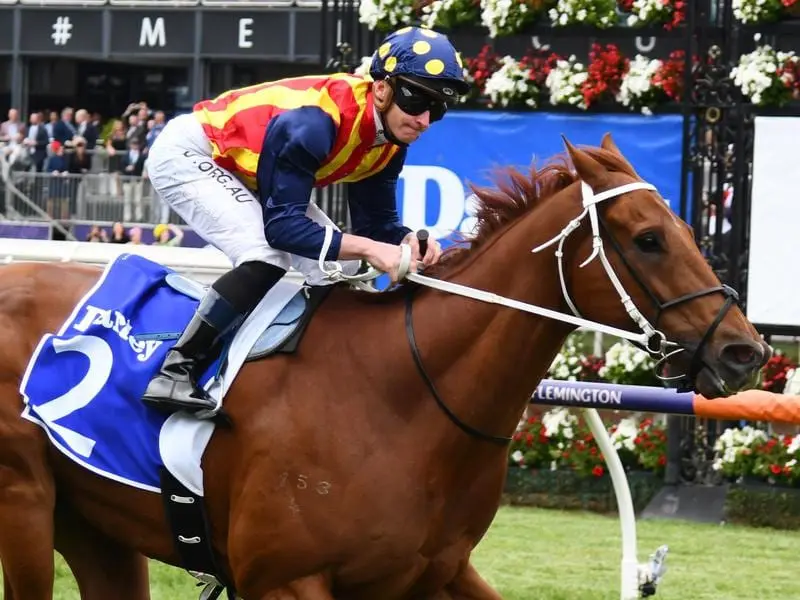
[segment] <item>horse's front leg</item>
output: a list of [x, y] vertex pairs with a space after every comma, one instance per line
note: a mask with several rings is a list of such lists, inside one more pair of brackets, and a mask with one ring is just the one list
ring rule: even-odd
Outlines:
[[502, 596], [487, 583], [480, 575], [471, 563], [468, 561], [466, 565], [446, 588], [452, 600], [502, 600]]

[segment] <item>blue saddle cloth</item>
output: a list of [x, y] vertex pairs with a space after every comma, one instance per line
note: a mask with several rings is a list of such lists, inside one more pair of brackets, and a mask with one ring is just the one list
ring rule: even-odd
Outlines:
[[[188, 324], [199, 302], [196, 298], [176, 290], [165, 279], [173, 270], [136, 255], [123, 254], [110, 263], [97, 283], [82, 299], [57, 334], [44, 335], [32, 356], [20, 387], [26, 405], [23, 416], [43, 427], [54, 444], [67, 456], [100, 475], [143, 489], [159, 490], [158, 472], [162, 464], [159, 452], [159, 432], [167, 416], [145, 405], [140, 399], [149, 381], [157, 371], [174, 340], [138, 340], [137, 335], [180, 331]], [[200, 379], [201, 386], [205, 384], [218, 368], [217, 360]]]

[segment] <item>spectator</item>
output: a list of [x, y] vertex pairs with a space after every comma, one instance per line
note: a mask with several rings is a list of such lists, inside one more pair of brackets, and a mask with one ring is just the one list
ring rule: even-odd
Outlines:
[[55, 111], [50, 111], [49, 116], [49, 120], [45, 127], [48, 134], [49, 141], [54, 141], [54, 132], [56, 123], [58, 123], [58, 113]]
[[76, 129], [72, 123], [73, 111], [72, 107], [65, 107], [61, 113], [61, 120], [57, 121], [53, 126], [53, 131], [52, 136], [54, 140], [59, 142], [63, 145], [70, 144], [73, 138], [76, 134]]
[[91, 167], [91, 157], [87, 152], [87, 142], [80, 136], [76, 136], [73, 140], [75, 151], [68, 156], [68, 172], [74, 174], [84, 174], [88, 173]]
[[130, 237], [125, 231], [123, 224], [120, 222], [115, 222], [112, 226], [111, 238], [109, 239], [109, 243], [127, 244], [130, 240]]
[[126, 133], [126, 137], [129, 148], [134, 139], [138, 144], [139, 148], [143, 148], [146, 141], [146, 122], [140, 122], [138, 116], [134, 114], [128, 117], [128, 128]]
[[9, 166], [12, 171], [23, 172], [29, 170], [32, 165], [32, 161], [30, 152], [28, 146], [24, 144], [23, 131], [18, 131], [12, 138], [9, 145], [4, 149]]
[[171, 246], [176, 247], [181, 245], [184, 234], [181, 229], [174, 225], [161, 223], [155, 227], [153, 231], [155, 239], [152, 245], [167, 246]]
[[129, 231], [129, 235], [130, 239], [128, 244], [138, 245], [142, 244], [141, 238], [142, 232], [141, 228], [137, 226], [138, 227], [132, 227]]
[[8, 120], [0, 123], [0, 142], [5, 142], [10, 143], [17, 139], [17, 134], [21, 132], [23, 139], [26, 132], [24, 123], [20, 122], [18, 110], [12, 107], [8, 112]]
[[120, 165], [120, 171], [123, 176], [122, 180], [123, 196], [123, 220], [128, 221], [134, 220], [140, 222], [143, 217], [143, 205], [142, 201], [143, 191], [142, 175], [146, 156], [141, 150], [139, 141], [134, 138], [128, 140], [129, 150], [123, 155]]
[[76, 112], [75, 117], [77, 135], [85, 139], [85, 148], [88, 150], [93, 150], [96, 144], [99, 132], [89, 120], [89, 113], [85, 109], [81, 109]]
[[45, 126], [42, 121], [44, 116], [39, 112], [35, 112], [30, 115], [30, 125], [27, 136], [23, 142], [29, 150], [36, 172], [42, 172], [44, 168], [44, 164], [47, 157], [47, 146], [49, 142], [49, 135]]
[[152, 126], [147, 133], [146, 142], [146, 150], [150, 148], [155, 140], [164, 128], [165, 124], [165, 115], [163, 111], [157, 111], [154, 116]]
[[109, 137], [104, 144], [109, 157], [108, 164], [108, 168], [109, 172], [116, 172], [121, 171], [121, 159], [127, 148], [127, 140], [122, 121], [115, 120]]
[[53, 218], [59, 218], [65, 221], [69, 216], [69, 201], [70, 191], [66, 179], [68, 175], [68, 163], [64, 153], [63, 145], [57, 141], [52, 141], [51, 146], [52, 155], [48, 158], [46, 170], [53, 176], [48, 183], [47, 199], [46, 204], [46, 212]]
[[88, 242], [102, 242], [104, 243], [109, 241], [105, 230], [101, 228], [97, 225], [93, 225], [90, 231], [87, 235], [86, 240]]

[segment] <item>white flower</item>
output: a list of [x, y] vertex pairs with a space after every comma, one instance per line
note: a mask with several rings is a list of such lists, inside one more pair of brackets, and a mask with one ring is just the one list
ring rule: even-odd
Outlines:
[[614, 432], [610, 434], [611, 441], [615, 449], [619, 450], [624, 448], [631, 451], [635, 450], [634, 440], [638, 436], [639, 426], [637, 419], [631, 417], [620, 420]]
[[568, 439], [574, 438], [574, 427], [578, 422], [578, 418], [565, 407], [559, 407], [542, 414], [542, 424], [544, 428], [544, 434], [548, 437], [552, 437], [560, 435]]
[[586, 105], [580, 88], [589, 76], [582, 63], [577, 62], [576, 58], [573, 54], [568, 60], [558, 60], [548, 75], [546, 81], [550, 96], [550, 104], [555, 105], [571, 105], [586, 110]]
[[607, 27], [613, 25], [616, 20], [616, 0], [558, 0], [555, 6], [547, 12], [554, 25], [563, 26], [578, 24], [593, 25], [599, 27]]
[[524, 457], [523, 453], [519, 450], [517, 450], [511, 454], [510, 458], [517, 464], [519, 464], [523, 462]]
[[500, 59], [500, 67], [487, 80], [483, 92], [489, 97], [492, 104], [504, 107], [514, 104], [522, 104], [536, 109], [539, 90], [532, 80], [530, 69], [523, 68], [520, 63], [510, 56], [505, 56]]
[[714, 447], [717, 457], [714, 463], [713, 468], [720, 471], [726, 464], [733, 464], [741, 453], [750, 448], [756, 441], [765, 441], [769, 438], [765, 432], [750, 426], [746, 426], [742, 428], [730, 428], [725, 430], [719, 437], [715, 443]]
[[628, 71], [623, 75], [619, 91], [616, 96], [616, 100], [627, 107], [642, 106], [642, 111], [647, 110], [646, 103], [643, 101], [653, 88], [653, 78], [662, 65], [662, 61], [655, 59], [650, 59], [638, 53], [631, 61]]
[[359, 4], [359, 22], [366, 24], [371, 30], [379, 26], [386, 29], [392, 29], [408, 22], [412, 19], [414, 11], [412, 0], [362, 0]]
[[640, 25], [644, 25], [648, 23], [664, 21], [670, 14], [672, 10], [672, 5], [661, 0], [634, 0], [627, 22], [631, 26]]
[[764, 103], [764, 93], [772, 87], [779, 80], [776, 75], [776, 71], [788, 61], [795, 63], [799, 60], [794, 52], [777, 52], [769, 45], [763, 45], [756, 48], [753, 52], [741, 55], [738, 63], [731, 71], [731, 77], [735, 85], [741, 89], [742, 94], [748, 97], [753, 104], [758, 105]]
[[733, 0], [732, 5], [733, 13], [735, 18], [743, 23], [756, 23], [768, 19], [772, 16], [779, 14], [782, 9], [782, 5], [780, 0]]
[[537, 14], [527, 3], [516, 0], [481, 0], [481, 22], [489, 31], [490, 37], [494, 38], [500, 35], [505, 35], [518, 32], [527, 24], [533, 21]]

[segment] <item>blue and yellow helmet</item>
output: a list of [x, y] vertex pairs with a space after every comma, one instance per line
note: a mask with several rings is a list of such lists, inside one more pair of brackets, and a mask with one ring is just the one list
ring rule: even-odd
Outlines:
[[465, 81], [463, 65], [460, 56], [446, 36], [428, 29], [408, 26], [387, 35], [373, 56], [370, 68], [370, 76], [376, 80], [402, 76], [446, 101], [456, 100], [458, 96], [467, 94], [470, 89], [469, 83]]

